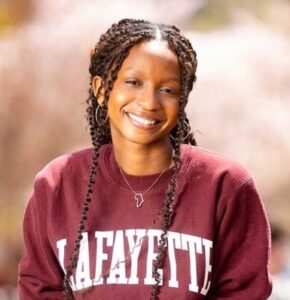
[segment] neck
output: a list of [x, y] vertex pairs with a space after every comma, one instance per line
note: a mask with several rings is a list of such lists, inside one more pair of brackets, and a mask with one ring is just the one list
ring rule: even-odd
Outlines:
[[131, 144], [130, 147], [124, 147], [126, 146], [119, 147], [113, 143], [114, 152], [115, 158], [119, 166], [127, 173], [131, 175], [148, 175], [162, 172], [171, 165], [172, 161], [173, 150], [172, 146], [168, 140], [168, 143], [162, 145], [157, 147], [152, 147], [136, 144]]

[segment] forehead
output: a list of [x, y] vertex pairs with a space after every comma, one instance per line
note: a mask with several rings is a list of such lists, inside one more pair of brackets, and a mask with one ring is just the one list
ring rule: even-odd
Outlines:
[[130, 49], [128, 57], [124, 61], [122, 67], [126, 67], [130, 68], [131, 66], [135, 66], [139, 64], [144, 63], [144, 59], [148, 64], [148, 61], [152, 61], [152, 63], [160, 64], [168, 66], [170, 65], [173, 66], [179, 70], [179, 61], [175, 52], [171, 49], [166, 41], [154, 40], [145, 41], [138, 44], [134, 46]]
[[162, 57], [168, 56], [173, 57], [177, 59], [176, 53], [171, 49], [170, 48], [168, 42], [163, 40], [150, 40], [148, 41], [144, 41], [134, 46], [131, 50], [131, 52], [136, 52], [140, 51], [146, 53]]

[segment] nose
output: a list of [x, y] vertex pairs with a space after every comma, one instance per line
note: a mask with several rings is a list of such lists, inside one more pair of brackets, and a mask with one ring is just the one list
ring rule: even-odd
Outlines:
[[160, 101], [159, 96], [154, 87], [146, 87], [144, 86], [140, 92], [140, 93], [138, 96], [137, 101], [138, 105], [142, 107], [145, 110], [150, 111], [154, 111], [159, 109], [160, 107]]

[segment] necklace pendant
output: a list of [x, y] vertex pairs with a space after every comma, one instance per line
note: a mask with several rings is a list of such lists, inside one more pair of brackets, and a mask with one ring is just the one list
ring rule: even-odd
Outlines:
[[144, 199], [142, 193], [135, 193], [135, 196], [134, 197], [136, 201], [136, 207], [139, 208], [141, 207], [144, 201]]

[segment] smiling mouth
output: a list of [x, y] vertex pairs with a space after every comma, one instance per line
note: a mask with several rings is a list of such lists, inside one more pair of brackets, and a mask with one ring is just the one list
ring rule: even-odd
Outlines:
[[128, 116], [131, 121], [136, 125], [138, 125], [144, 127], [151, 127], [159, 123], [161, 121], [155, 120], [151, 120], [138, 116], [135, 115], [131, 113], [127, 113]]

